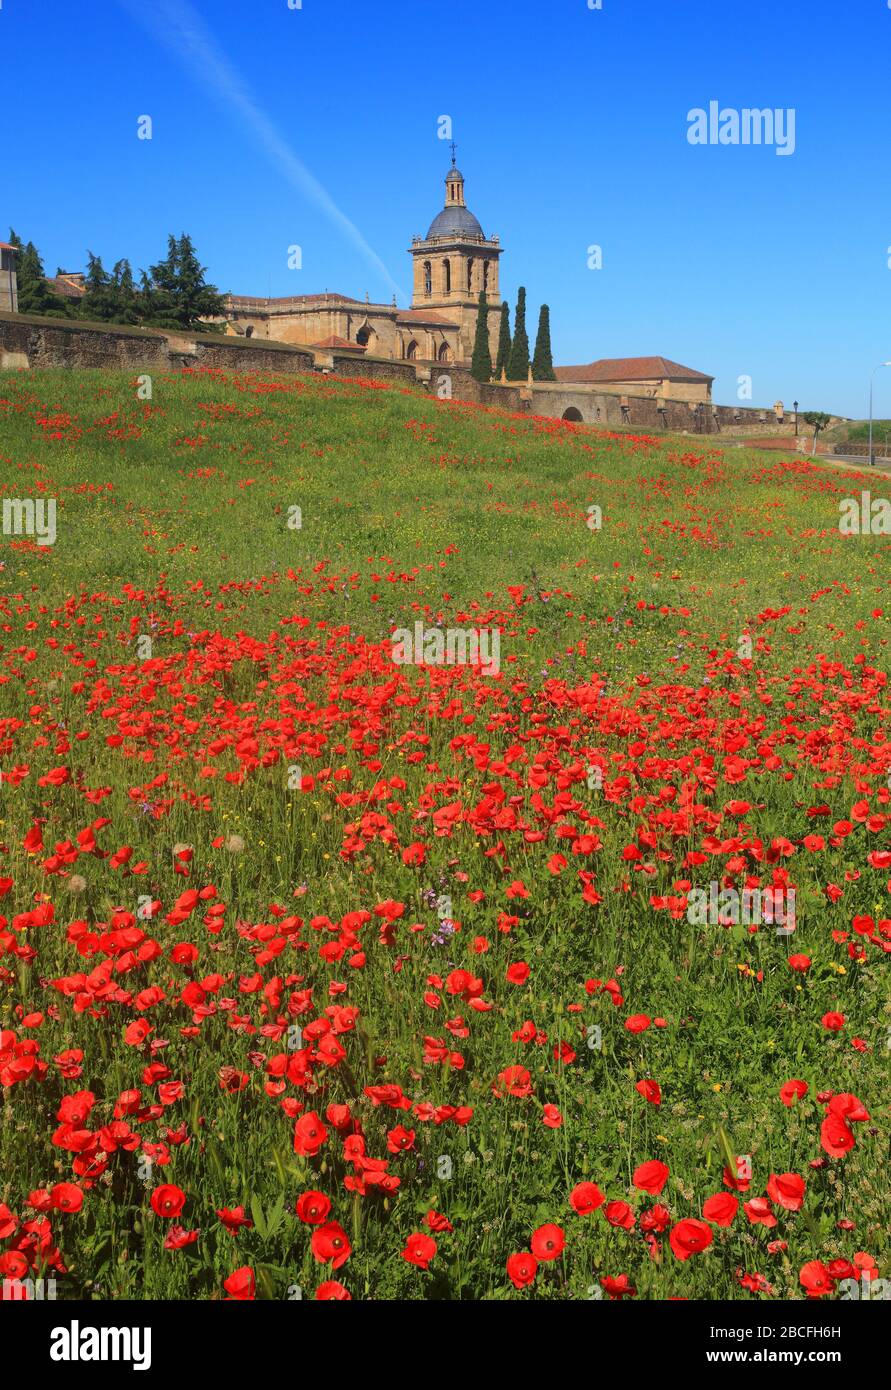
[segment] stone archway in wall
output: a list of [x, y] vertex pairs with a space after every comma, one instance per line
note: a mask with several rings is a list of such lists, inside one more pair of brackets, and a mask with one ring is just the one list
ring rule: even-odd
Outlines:
[[562, 419], [566, 421], [579, 423], [584, 421], [580, 410], [574, 406], [570, 406], [563, 412]]
[[419, 346], [416, 340], [412, 339], [407, 345], [405, 355], [407, 360], [413, 361], [418, 359]]
[[373, 355], [375, 343], [377, 336], [373, 328], [366, 324], [357, 331], [356, 340], [357, 345], [364, 348]]
[[453, 362], [453, 354], [450, 346], [448, 342], [443, 342], [440, 347], [437, 356], [438, 363], [447, 364]]

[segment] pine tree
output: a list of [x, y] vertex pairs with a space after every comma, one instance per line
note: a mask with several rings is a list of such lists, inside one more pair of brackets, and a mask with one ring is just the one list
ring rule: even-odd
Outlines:
[[86, 292], [80, 301], [78, 307], [79, 316], [91, 321], [116, 321], [116, 300], [112, 278], [104, 269], [101, 259], [88, 250], [87, 255], [87, 270], [85, 276]]
[[502, 368], [506, 371], [509, 361], [511, 349], [511, 340], [509, 314], [509, 305], [505, 300], [501, 307], [501, 314], [498, 345], [495, 369], [495, 375], [498, 380], [501, 376]]
[[477, 320], [471, 368], [471, 373], [475, 380], [482, 383], [487, 383], [491, 380], [492, 372], [492, 364], [489, 340], [487, 294], [482, 290], [479, 295]]
[[198, 326], [201, 319], [222, 315], [223, 310], [223, 300], [215, 286], [209, 285], [205, 282], [206, 267], [201, 266], [190, 237], [183, 233], [178, 244], [179, 293], [181, 310], [186, 315], [189, 326]]
[[553, 368], [550, 337], [549, 308], [546, 304], [541, 306], [534, 354], [532, 364], [533, 379], [537, 381], [556, 381], [556, 376]]
[[524, 287], [519, 287], [515, 315], [514, 331], [507, 371], [509, 380], [525, 382], [528, 376], [529, 360], [529, 342], [525, 324], [526, 292]]
[[66, 317], [67, 307], [64, 300], [51, 289], [46, 277], [43, 262], [35, 245], [30, 241], [25, 245], [12, 229], [10, 235], [10, 244], [17, 248], [16, 261], [16, 270], [18, 290], [18, 313]]
[[209, 285], [204, 280], [206, 268], [201, 266], [190, 237], [184, 234], [177, 240], [172, 234], [168, 238], [167, 257], [149, 270], [146, 321], [159, 326], [188, 329], [209, 327], [200, 322], [203, 318], [222, 315], [223, 301], [215, 286]]
[[128, 259], [123, 258], [115, 264], [112, 274], [117, 300], [118, 322], [132, 324], [139, 322], [140, 312], [139, 300], [135, 286], [132, 268]]
[[88, 268], [85, 276], [86, 292], [78, 306], [80, 316], [88, 320], [109, 322], [121, 324], [134, 324], [140, 320], [139, 305], [134, 287], [132, 270], [127, 259], [118, 260], [111, 273], [105, 271], [101, 259], [88, 250]]

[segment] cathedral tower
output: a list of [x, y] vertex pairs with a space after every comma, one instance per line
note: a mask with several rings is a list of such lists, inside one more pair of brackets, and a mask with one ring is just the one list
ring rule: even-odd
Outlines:
[[412, 309], [443, 311], [443, 315], [459, 325], [459, 360], [469, 365], [472, 356], [480, 291], [485, 292], [489, 311], [490, 348], [494, 362], [497, 352], [501, 302], [499, 287], [499, 260], [502, 250], [497, 235], [487, 239], [478, 220], [466, 206], [463, 175], [455, 165], [455, 144], [452, 144], [452, 165], [445, 178], [446, 191], [444, 208], [434, 219], [425, 238], [415, 237], [410, 250], [414, 264]]

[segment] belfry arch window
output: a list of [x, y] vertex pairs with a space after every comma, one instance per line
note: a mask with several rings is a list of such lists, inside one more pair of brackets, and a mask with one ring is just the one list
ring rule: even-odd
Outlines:
[[423, 271], [424, 269], [424, 288], [425, 294], [430, 295], [432, 292], [432, 266], [430, 260], [424, 262]]
[[451, 268], [449, 259], [443, 260], [443, 285], [444, 293], [449, 294], [451, 291]]
[[474, 262], [473, 258], [468, 258], [467, 267], [467, 288], [468, 292], [472, 291], [473, 285], [473, 278]]
[[490, 266], [488, 260], [483, 261], [483, 290], [488, 293], [489, 273]]

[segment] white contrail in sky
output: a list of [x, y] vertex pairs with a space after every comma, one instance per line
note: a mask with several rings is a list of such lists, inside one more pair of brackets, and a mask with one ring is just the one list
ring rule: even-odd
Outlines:
[[205, 23], [187, 0], [120, 0], [127, 12], [170, 50], [195, 81], [204, 85], [223, 106], [238, 113], [258, 144], [277, 167], [285, 179], [319, 208], [348, 238], [400, 298], [404, 298], [402, 289], [395, 281], [384, 263], [348, 216], [340, 209], [326, 190], [289, 146], [273, 122], [257, 104], [250, 90], [219, 46]]

